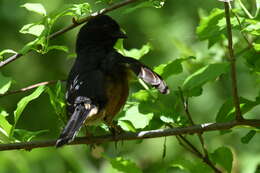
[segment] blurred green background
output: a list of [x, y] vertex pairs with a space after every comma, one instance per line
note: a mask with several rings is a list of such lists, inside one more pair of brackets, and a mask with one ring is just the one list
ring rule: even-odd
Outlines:
[[[197, 39], [195, 31], [199, 21], [199, 14], [208, 13], [214, 8], [223, 8], [223, 4], [219, 2], [210, 0], [167, 0], [163, 8], [158, 9], [150, 7], [140, 8], [129, 12], [130, 5], [108, 14], [118, 21], [129, 37], [124, 42], [126, 49], [139, 48], [149, 41], [153, 48], [151, 52], [141, 59], [144, 63], [152, 67], [176, 58], [187, 56], [194, 56], [198, 59], [192, 64], [186, 64], [184, 73], [170, 78], [166, 81], [172, 90], [181, 85], [187, 74], [197, 70], [202, 64], [219, 61], [224, 56], [224, 51], [216, 45], [209, 49], [207, 47], [207, 42], [202, 42]], [[72, 173], [96, 173], [117, 172], [106, 159], [95, 157], [89, 146], [81, 145], [79, 146], [67, 146], [60, 149], [51, 148], [36, 149], [30, 151], [8, 151], [0, 152], [0, 173], [43, 173], [47, 172]], [[186, 158], [197, 163], [197, 159], [192, 155], [179, 146], [175, 137], [167, 137], [167, 153], [166, 158], [162, 160], [164, 138], [145, 140], [141, 143], [136, 141], [120, 143], [116, 149], [114, 143], [101, 144], [100, 148], [105, 150], [105, 155], [112, 156], [122, 156], [133, 160], [145, 172], [160, 172], [165, 165], [173, 164], [180, 159]], [[47, 54], [43, 55], [32, 52], [1, 69], [2, 73], [6, 76], [11, 76], [15, 82], [11, 89], [18, 89], [42, 81], [60, 79], [65, 79], [74, 60], [68, 57], [68, 54], [60, 51], [51, 51]], [[28, 42], [32, 40], [33, 36], [20, 34], [19, 30], [23, 25], [39, 20], [39, 16], [29, 12], [19, 6], [28, 2], [42, 3], [49, 13], [65, 8], [69, 4], [87, 2], [78, 0], [57, 0], [53, 1], [47, 0], [36, 1], [14, 0], [0, 0], [0, 50], [7, 49], [19, 50]], [[259, 134], [248, 145], [242, 144], [239, 139], [248, 132], [237, 129], [232, 133], [220, 136], [218, 131], [204, 134], [206, 143], [210, 151], [224, 145], [230, 147], [234, 155], [234, 172], [249, 173], [254, 171], [260, 162]], [[30, 130], [38, 130], [47, 129], [49, 132], [34, 140], [54, 139], [58, 137], [62, 125], [50, 104], [48, 95], [44, 94], [36, 101], [30, 103], [23, 113], [19, 121], [18, 128]], [[225, 78], [213, 83], [206, 84], [202, 96], [190, 99], [191, 113], [196, 123], [214, 122], [217, 111], [223, 103], [225, 99], [231, 96], [229, 78]], [[251, 74], [244, 64], [243, 58], [238, 60], [239, 86], [240, 95], [252, 100], [258, 92], [259, 84], [257, 77]], [[70, 53], [74, 53], [76, 35], [79, 27], [52, 40], [52, 44], [68, 45]], [[8, 96], [0, 98], [0, 106], [11, 113], [15, 109], [19, 100], [31, 92], [27, 92]], [[55, 25], [53, 32], [69, 25], [72, 21], [71, 17], [64, 17]], [[107, 6], [102, 3], [97, 4], [93, 1], [88, 0], [94, 10]], [[245, 115], [253, 119], [259, 111], [255, 109]], [[177, 169], [170, 169], [166, 172], [184, 172]], [[197, 138], [189, 137], [193, 142], [198, 143]]]

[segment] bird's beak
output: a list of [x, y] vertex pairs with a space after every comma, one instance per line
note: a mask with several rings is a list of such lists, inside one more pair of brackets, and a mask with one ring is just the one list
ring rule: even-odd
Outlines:
[[114, 33], [112, 35], [113, 38], [124, 38], [122, 39], [127, 38], [127, 35], [121, 31]]

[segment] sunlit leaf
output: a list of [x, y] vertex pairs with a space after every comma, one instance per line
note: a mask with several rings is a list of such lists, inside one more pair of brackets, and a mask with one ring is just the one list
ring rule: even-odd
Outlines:
[[162, 8], [164, 6], [165, 2], [165, 0], [149, 0], [155, 8]]
[[106, 157], [110, 162], [113, 168], [123, 173], [142, 173], [142, 170], [138, 167], [137, 166], [134, 162], [128, 159], [124, 159], [123, 157], [119, 157], [113, 158]]
[[145, 55], [151, 50], [151, 46], [150, 43], [147, 43], [140, 48], [141, 49], [137, 49], [135, 48], [130, 50], [126, 50], [123, 46], [123, 41], [121, 38], [120, 41], [119, 39], [114, 47], [118, 52], [125, 56], [135, 58], [135, 59], [139, 59]]
[[260, 44], [253, 44], [253, 46], [256, 52], [260, 52]]
[[2, 75], [1, 71], [0, 74], [0, 94], [2, 94], [6, 93], [9, 89], [12, 83], [12, 79], [10, 77], [6, 77]]
[[190, 59], [194, 59], [194, 57], [188, 57], [186, 58], [182, 58], [176, 59], [167, 63], [168, 64], [162, 64], [154, 68], [154, 71], [158, 73], [160, 75], [165, 79], [166, 79], [172, 75], [180, 73], [183, 71], [182, 64], [181, 64], [182, 62]]
[[36, 39], [26, 44], [19, 52], [19, 53], [24, 54], [28, 53], [29, 51], [33, 49], [33, 46], [34, 48], [37, 43], [39, 39], [37, 37]]
[[121, 120], [125, 120], [130, 121], [135, 128], [136, 129], [141, 129], [147, 126], [152, 118], [153, 118], [153, 114], [152, 113], [144, 114], [140, 113], [138, 109], [138, 106], [133, 106], [131, 107], [126, 111], [125, 116], [124, 116], [118, 119]]
[[39, 86], [33, 93], [28, 96], [27, 96], [23, 98], [18, 102], [16, 110], [14, 112], [14, 123], [15, 125], [18, 121], [23, 111], [27, 105], [27, 104], [33, 100], [38, 98], [44, 91], [45, 90], [45, 86]]
[[182, 158], [179, 160], [175, 161], [171, 164], [170, 165], [171, 167], [178, 168], [181, 170], [184, 170], [189, 172], [190, 173], [212, 173], [212, 169], [208, 166], [202, 162], [200, 161], [192, 161]]
[[53, 50], [58, 50], [68, 53], [69, 51], [68, 47], [67, 46], [57, 45], [53, 45], [48, 47], [48, 51]]
[[11, 141], [9, 137], [8, 136], [7, 132], [5, 131], [3, 131], [5, 130], [0, 127], [0, 143], [9, 143]]
[[87, 3], [77, 4], [73, 4], [72, 7], [71, 7], [66, 10], [68, 11], [63, 14], [64, 15], [77, 16], [75, 17], [79, 18], [83, 16], [91, 13], [92, 12], [90, 4], [86, 2]]
[[230, 173], [232, 169], [233, 159], [233, 155], [230, 149], [226, 147], [221, 147], [217, 149], [212, 154], [211, 152], [210, 157], [213, 162], [218, 164], [224, 168], [225, 168], [226, 171]]
[[222, 74], [227, 72], [229, 65], [228, 63], [217, 63], [213, 64], [210, 64], [200, 69], [188, 77], [186, 79], [183, 84], [183, 89], [186, 90], [190, 90], [194, 88], [200, 87], [209, 81], [214, 80], [219, 76]]
[[51, 104], [54, 109], [55, 113], [59, 116], [61, 120], [65, 121], [66, 120], [65, 111], [65, 105], [66, 107], [64, 92], [63, 90], [61, 81], [57, 82], [57, 83], [55, 87], [53, 87], [47, 88], [47, 92], [49, 96]]
[[[226, 101], [221, 107], [218, 112], [216, 118], [216, 122], [226, 122], [231, 121], [235, 119], [235, 110], [232, 97], [226, 100]], [[256, 106], [260, 104], [260, 102], [258, 100], [254, 101], [249, 100], [241, 97], [240, 100], [240, 106], [242, 114], [244, 114], [249, 111], [253, 109]]]
[[24, 25], [19, 32], [25, 34], [30, 34], [38, 37], [39, 36], [40, 36], [43, 31], [45, 27], [44, 25], [31, 23], [31, 24]]
[[27, 9], [29, 11], [31, 11], [37, 13], [41, 15], [46, 16], [46, 11], [42, 4], [38, 3], [27, 3], [21, 6], [22, 7], [23, 7]]
[[16, 54], [18, 53], [11, 49], [6, 49], [0, 52], [0, 60], [1, 62], [4, 58], [4, 54]]
[[135, 128], [130, 121], [126, 120], [120, 120], [119, 119], [118, 124], [124, 131], [127, 131], [136, 132], [136, 129]]
[[221, 37], [222, 31], [218, 25], [219, 20], [223, 18], [224, 18], [224, 10], [215, 8], [217, 9], [215, 9], [212, 10], [209, 16], [205, 17], [202, 18], [198, 27], [197, 28], [196, 32], [200, 40], [209, 40], [209, 47], [210, 47], [215, 43], [221, 39]]
[[163, 122], [168, 124], [173, 123], [175, 122], [173, 118], [169, 116], [166, 116], [162, 115], [161, 117], [160, 115], [160, 120], [163, 121]]
[[20, 140], [18, 141], [26, 142], [30, 141], [34, 138], [38, 136], [47, 132], [49, 131], [47, 130], [31, 131], [26, 130], [22, 129], [15, 129], [14, 131], [14, 135], [15, 139]]
[[246, 19], [246, 23], [249, 24], [242, 30], [244, 31], [251, 34], [256, 36], [260, 36], [260, 22], [257, 20], [248, 19], [247, 21]]
[[1, 109], [0, 110], [0, 127], [3, 134], [4, 131], [4, 134], [8, 137], [9, 137], [12, 127], [12, 125], [8, 122], [6, 118], [8, 115], [8, 114], [5, 110]]
[[140, 101], [148, 101], [149, 98], [151, 98], [151, 96], [149, 92], [150, 91], [144, 90], [140, 90], [137, 92], [132, 94], [132, 97], [137, 100]]

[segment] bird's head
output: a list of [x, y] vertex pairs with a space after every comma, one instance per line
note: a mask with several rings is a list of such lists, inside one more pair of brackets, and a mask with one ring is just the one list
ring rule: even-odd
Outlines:
[[78, 52], [79, 49], [84, 49], [88, 47], [95, 46], [103, 46], [109, 48], [113, 48], [114, 45], [118, 38], [126, 38], [126, 36], [120, 29], [120, 27], [117, 22], [110, 17], [106, 15], [100, 15], [98, 16], [93, 18], [88, 21], [88, 23], [83, 26], [80, 30], [78, 34], [76, 47]]

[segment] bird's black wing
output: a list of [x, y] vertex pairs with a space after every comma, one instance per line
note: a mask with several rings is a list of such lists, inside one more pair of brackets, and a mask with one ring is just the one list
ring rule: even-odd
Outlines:
[[157, 89], [163, 94], [167, 94], [169, 93], [169, 89], [165, 82], [160, 75], [155, 72], [151, 69], [143, 64], [139, 61], [135, 59], [129, 57], [125, 57], [121, 55], [119, 55], [120, 57], [119, 59], [120, 63], [121, 63], [129, 68], [141, 79], [145, 82], [151, 85]]
[[67, 107], [70, 118], [56, 143], [56, 147], [59, 147], [72, 141], [86, 120], [94, 115], [98, 114], [99, 111], [103, 109], [106, 101], [106, 97], [104, 87], [104, 76], [101, 71], [95, 70], [97, 71], [89, 71], [82, 74], [74, 75], [70, 75], [67, 86], [68, 87], [66, 96], [67, 102]]

